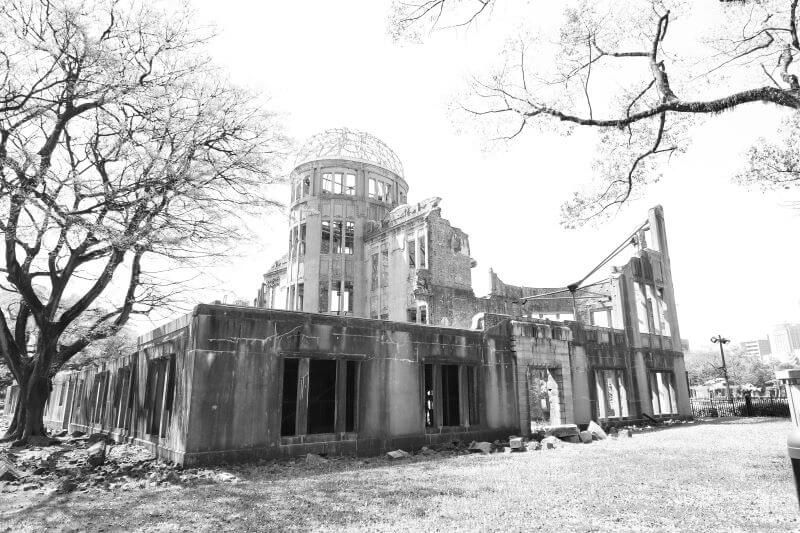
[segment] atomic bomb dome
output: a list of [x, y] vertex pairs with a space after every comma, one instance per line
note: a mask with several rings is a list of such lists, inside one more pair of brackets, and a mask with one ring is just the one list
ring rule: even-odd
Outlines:
[[403, 169], [401, 161], [394, 151], [378, 138], [366, 132], [344, 128], [337, 128], [323, 131], [309, 138], [298, 152], [295, 163], [295, 167], [307, 162], [324, 159], [342, 159], [370, 163], [381, 167], [403, 177]]

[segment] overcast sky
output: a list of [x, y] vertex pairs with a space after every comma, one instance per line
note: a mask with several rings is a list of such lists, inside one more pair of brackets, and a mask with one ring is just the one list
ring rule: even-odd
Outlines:
[[[599, 226], [567, 231], [559, 226], [560, 204], [581, 184], [591, 180], [591, 134], [563, 137], [539, 133], [526, 133], [505, 149], [489, 145], [477, 129], [454, 119], [450, 107], [466, 89], [468, 76], [487, 70], [497, 52], [469, 32], [441, 34], [422, 45], [395, 44], [387, 33], [388, 0], [295, 0], [288, 2], [193, 0], [200, 21], [215, 25], [218, 34], [211, 51], [233, 82], [265, 93], [265, 105], [282, 115], [289, 134], [298, 141], [327, 128], [346, 127], [368, 131], [386, 142], [403, 160], [411, 203], [433, 196], [442, 197], [442, 215], [469, 234], [472, 254], [479, 264], [473, 271], [473, 284], [478, 295], [487, 293], [489, 266], [507, 283], [532, 286], [563, 286], [582, 277], [647, 216], [647, 208], [660, 203], [665, 210], [681, 333], [697, 348], [718, 332], [737, 342], [765, 336], [776, 322], [800, 319], [797, 240], [800, 213], [787, 206], [790, 195], [743, 190], [729, 181], [741, 164], [742, 151], [759, 135], [770, 133], [778, 122], [772, 109], [759, 105], [718, 116], [694, 134], [691, 149], [671, 165], [662, 181], [612, 220]], [[245, 250], [234, 266], [218, 270], [219, 286], [207, 299], [237, 296], [254, 299], [264, 270], [286, 250], [288, 224], [284, 216], [272, 215], [258, 222], [259, 242]], [[288, 201], [288, 187], [281, 191]]]

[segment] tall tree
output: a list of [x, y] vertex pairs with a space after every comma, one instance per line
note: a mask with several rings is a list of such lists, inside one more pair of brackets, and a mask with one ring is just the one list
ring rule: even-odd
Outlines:
[[[530, 127], [560, 128], [565, 133], [579, 126], [601, 129], [593, 186], [564, 203], [562, 212], [565, 225], [580, 224], [622, 205], [647, 184], [656, 181], [669, 157], [687, 148], [687, 130], [704, 118], [756, 102], [784, 112], [783, 137], [760, 141], [750, 153], [750, 165], [738, 176], [741, 182], [768, 188], [796, 187], [800, 182], [797, 135], [800, 88], [795, 60], [800, 52], [798, 0], [687, 1], [683, 0], [565, 0], [555, 16], [552, 4], [515, 0], [397, 0], [393, 16], [393, 31], [403, 37], [437, 29], [492, 24], [495, 11], [516, 9], [527, 28], [510, 36], [506, 54], [496, 73], [474, 83], [471, 97], [463, 107], [477, 118], [499, 128], [501, 138], [512, 139]], [[552, 28], [537, 22], [546, 17]]]
[[145, 314], [170, 302], [180, 289], [182, 266], [210, 256], [224, 256], [226, 245], [241, 232], [240, 214], [272, 203], [264, 191], [274, 180], [285, 144], [273, 117], [260, 109], [257, 99], [227, 84], [202, 55], [207, 38], [191, 26], [186, 12], [161, 12], [138, 0], [7, 0], [0, 5], [0, 229], [2, 233], [2, 288], [14, 294], [18, 302], [14, 316], [0, 309], [0, 352], [21, 389], [21, 400], [6, 438], [26, 443], [46, 437], [42, 412], [56, 372], [89, 345], [118, 333], [133, 315]]

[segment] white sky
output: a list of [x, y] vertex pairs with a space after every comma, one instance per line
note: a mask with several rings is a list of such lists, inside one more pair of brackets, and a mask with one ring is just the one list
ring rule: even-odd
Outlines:
[[[591, 180], [589, 137], [581, 134], [566, 137], [536, 133], [523, 135], [506, 150], [488, 149], [484, 138], [467, 124], [457, 127], [448, 108], [466, 88], [467, 76], [487, 71], [496, 52], [464, 33], [441, 35], [422, 45], [395, 45], [386, 31], [390, 0], [298, 0], [279, 2], [193, 0], [200, 21], [215, 25], [219, 34], [211, 48], [217, 62], [228, 71], [232, 82], [269, 94], [268, 107], [283, 114], [288, 133], [299, 141], [326, 128], [347, 127], [368, 131], [385, 141], [403, 160], [412, 203], [434, 195], [442, 197], [443, 216], [469, 234], [472, 254], [479, 264], [472, 274], [477, 295], [487, 293], [489, 266], [507, 283], [534, 286], [563, 286], [583, 276], [647, 216], [647, 208], [660, 202], [665, 210], [681, 332], [697, 348], [718, 332], [737, 342], [767, 335], [773, 323], [800, 319], [800, 287], [797, 246], [800, 213], [786, 206], [789, 195], [747, 191], [729, 182], [741, 162], [741, 153], [755, 137], [772, 131], [778, 122], [770, 108], [758, 105], [715, 117], [696, 134], [689, 152], [675, 161], [660, 184], [649, 189], [645, 198], [630, 205], [614, 219], [600, 226], [568, 231], [558, 226], [560, 205], [580, 184]], [[204, 300], [255, 296], [264, 270], [286, 250], [288, 224], [284, 218], [275, 214], [259, 221], [260, 243], [245, 250], [235, 263], [216, 272], [220, 284]]]

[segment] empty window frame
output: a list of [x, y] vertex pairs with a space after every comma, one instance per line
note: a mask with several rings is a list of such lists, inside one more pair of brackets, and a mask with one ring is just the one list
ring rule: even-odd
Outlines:
[[468, 406], [469, 426], [476, 426], [480, 424], [479, 399], [479, 367], [473, 367], [466, 367], [467, 385]]
[[344, 281], [343, 302], [342, 309], [352, 314], [354, 305], [353, 281]]
[[413, 269], [416, 268], [416, 240], [414, 239], [407, 240], [408, 260], [409, 268]]
[[343, 190], [344, 194], [351, 196], [356, 196], [356, 191], [355, 174], [349, 174], [345, 174], [345, 180], [343, 186]]
[[677, 400], [675, 392], [675, 383], [674, 374], [669, 371], [658, 371], [650, 373], [650, 382], [653, 411], [655, 415], [669, 415], [678, 413], [677, 404]]
[[475, 426], [480, 424], [479, 403], [479, 367], [447, 364], [424, 364], [423, 369], [423, 415], [425, 427], [451, 426], [455, 427], [468, 425]]
[[301, 223], [298, 227], [298, 237], [297, 241], [298, 243], [297, 254], [300, 258], [305, 255], [306, 238], [306, 223]]
[[329, 173], [324, 173], [322, 176], [322, 193], [333, 193], [333, 174]]
[[303, 177], [302, 184], [302, 193], [303, 197], [307, 196], [310, 194], [311, 182], [311, 175], [307, 175]]
[[311, 359], [284, 359], [281, 423], [281, 436], [288, 436], [308, 434], [352, 432], [357, 431], [358, 382], [360, 365], [359, 361]]
[[354, 240], [355, 226], [354, 222], [350, 221], [345, 222], [344, 244], [343, 253], [345, 254], [352, 255], [354, 252]]
[[332, 247], [333, 253], [337, 254], [342, 253], [343, 249], [343, 238], [343, 221], [337, 220], [332, 223], [333, 232], [332, 237]]
[[390, 202], [390, 197], [391, 185], [375, 179], [373, 178], [369, 178], [368, 183], [368, 194], [370, 198], [385, 202]]
[[297, 395], [298, 381], [299, 359], [291, 359], [287, 358], [283, 360], [283, 377], [281, 421], [281, 436], [291, 436], [296, 435]]
[[341, 281], [336, 280], [331, 283], [330, 300], [329, 310], [333, 312], [338, 312], [342, 310], [341, 303]]
[[91, 391], [89, 406], [91, 410], [90, 423], [101, 423], [103, 414], [108, 390], [108, 371], [106, 371], [95, 374]]
[[460, 403], [459, 399], [460, 395], [459, 384], [459, 365], [441, 365], [441, 387], [442, 409], [442, 426], [457, 426], [461, 425], [460, 412]]
[[293, 183], [292, 201], [296, 201], [300, 199], [301, 198], [302, 184], [302, 179], [298, 179]]
[[426, 243], [427, 239], [424, 233], [419, 235], [419, 240], [418, 238], [419, 246], [419, 263], [418, 268], [427, 268], [427, 254]]
[[296, 310], [301, 311], [303, 310], [304, 298], [304, 283], [297, 283], [297, 293], [296, 297], [297, 299]]
[[345, 402], [345, 432], [356, 432], [357, 424], [357, 400], [359, 369], [359, 362], [355, 361], [346, 361], [346, 382], [345, 393], [346, 397]]
[[59, 395], [58, 406], [62, 406], [64, 403], [66, 394], [68, 387], [69, 382], [67, 381], [68, 382], [63, 382], [62, 381]]
[[335, 428], [336, 400], [336, 361], [311, 359], [309, 363], [308, 390], [307, 434], [319, 433], [333, 433]]
[[331, 223], [327, 220], [323, 220], [321, 226], [321, 253], [326, 254], [330, 253], [331, 241]]
[[629, 414], [624, 370], [620, 369], [597, 369], [595, 372], [595, 386], [597, 398], [597, 405], [598, 417], [602, 419], [627, 417]]
[[144, 407], [147, 413], [146, 424], [146, 433], [152, 435], [158, 435], [160, 427], [163, 403], [163, 393], [165, 373], [162, 370], [162, 360], [158, 359], [150, 359], [147, 364], [147, 372]]
[[435, 406], [434, 375], [434, 364], [424, 364], [424, 384], [423, 395], [424, 415], [425, 427], [435, 427], [436, 423], [435, 416]]
[[420, 324], [428, 324], [428, 312], [427, 305], [419, 305], [419, 311], [418, 315]]

